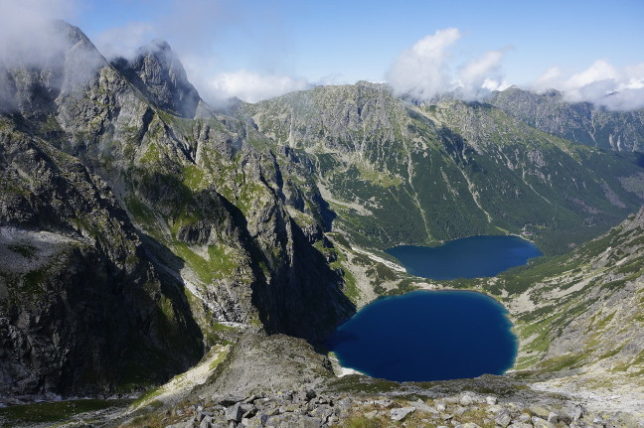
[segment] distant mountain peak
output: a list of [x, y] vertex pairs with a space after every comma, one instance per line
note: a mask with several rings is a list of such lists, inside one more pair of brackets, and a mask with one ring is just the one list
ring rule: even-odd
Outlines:
[[145, 50], [154, 51], [171, 52], [174, 54], [171, 47], [167, 41], [160, 39], [155, 39], [148, 43], [148, 44], [141, 47], [140, 50], [144, 51]]
[[66, 37], [68, 41], [72, 43], [72, 44], [80, 41], [89, 44], [93, 46], [93, 44], [80, 28], [69, 23], [63, 20], [53, 20], [50, 27], [53, 31]]
[[[523, 121], [543, 131], [578, 143], [616, 151], [639, 152], [644, 151], [644, 146], [642, 142], [644, 109], [626, 111], [610, 110], [606, 106], [585, 101], [569, 101], [560, 90], [552, 89], [540, 93], [518, 88], [510, 88], [502, 91], [495, 92], [486, 100], [491, 104], [503, 110], [510, 115]], [[605, 96], [607, 98], [615, 95], [612, 93]]]

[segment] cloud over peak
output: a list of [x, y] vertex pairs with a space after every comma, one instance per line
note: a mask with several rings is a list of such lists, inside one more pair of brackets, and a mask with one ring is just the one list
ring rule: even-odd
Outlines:
[[461, 36], [460, 31], [455, 28], [446, 28], [438, 31], [419, 40], [409, 49], [400, 54], [387, 73], [386, 79], [397, 95], [408, 95], [419, 99], [428, 100], [440, 93], [450, 90], [451, 83], [446, 61], [448, 48], [454, 44]]
[[[511, 86], [503, 77], [502, 64], [508, 49], [490, 50], [475, 58], [460, 64], [456, 63], [450, 53], [461, 37], [460, 31], [456, 28], [446, 28], [424, 37], [399, 55], [390, 68], [386, 76], [396, 95], [407, 96], [424, 101], [431, 101], [445, 93], [466, 100], [482, 99], [492, 91], [503, 90]], [[554, 66], [549, 68], [536, 80], [526, 85], [528, 89], [541, 93], [554, 88], [561, 92], [567, 102], [589, 102], [615, 110], [630, 110], [644, 107], [644, 63], [618, 68], [605, 60], [599, 59], [583, 70], [566, 74], [558, 67]]]
[[492, 50], [487, 52], [475, 59], [455, 67], [450, 54], [450, 49], [461, 37], [460, 31], [456, 28], [446, 28], [438, 31], [419, 40], [409, 49], [403, 52], [392, 65], [387, 74], [387, 80], [397, 95], [410, 96], [417, 99], [428, 101], [443, 93], [452, 93], [465, 99], [475, 99], [485, 92], [502, 88], [507, 86], [503, 81], [501, 73], [501, 64], [506, 50]]
[[[292, 44], [281, 20], [265, 20], [266, 8], [244, 6], [228, 0], [169, 0], [159, 5], [156, 13], [130, 20], [116, 20], [114, 25], [92, 38], [99, 51], [109, 60], [119, 55], [132, 60], [140, 47], [157, 38], [169, 40], [185, 68], [189, 79], [199, 90], [204, 100], [217, 105], [230, 96], [253, 102], [312, 87], [311, 76], [302, 76], [302, 66], [291, 58]], [[469, 58], [463, 58], [463, 49], [458, 49], [463, 35], [457, 27], [442, 28], [418, 40], [396, 56], [385, 75], [395, 94], [429, 102], [445, 93], [466, 100], [482, 99], [492, 91], [503, 90], [510, 86], [503, 73], [503, 64], [510, 49], [506, 48], [483, 51]], [[52, 20], [62, 18], [72, 22], [82, 9], [78, 0], [0, 0], [0, 67], [25, 66], [47, 67], [64, 60], [64, 53], [69, 46], [69, 39], [51, 26]], [[644, 63], [619, 67], [605, 59], [598, 59], [584, 69], [565, 71], [556, 66], [548, 68], [538, 79], [520, 86], [540, 93], [549, 89], [559, 90], [567, 102], [586, 101], [612, 109], [626, 110], [644, 107]], [[229, 55], [232, 43], [251, 58], [242, 59]], [[349, 83], [331, 72], [324, 82]], [[309, 72], [315, 75], [322, 67], [319, 60]], [[92, 71], [86, 66], [88, 61], [78, 61], [78, 67]], [[259, 33], [253, 33], [259, 23], [267, 25]], [[373, 75], [386, 71], [376, 65]], [[334, 54], [315, 51], [318, 56]], [[232, 33], [238, 38], [229, 39]]]
[[261, 74], [242, 69], [235, 72], [220, 73], [205, 81], [201, 86], [204, 91], [207, 98], [218, 100], [236, 97], [247, 102], [255, 102], [284, 94], [293, 91], [307, 89], [311, 87], [308, 81], [284, 75], [270, 74]]
[[0, 0], [0, 47], [0, 61], [10, 67], [17, 64], [30, 65], [41, 65], [59, 56], [59, 51], [67, 46], [67, 40], [64, 33], [57, 26], [55, 20], [68, 17], [73, 13], [73, 1], [59, 0], [46, 1], [38, 0], [28, 0], [20, 1]]
[[96, 45], [106, 58], [111, 59], [115, 57], [123, 57], [129, 59], [133, 58], [136, 54], [139, 48], [155, 38], [156, 33], [152, 24], [144, 22], [131, 22], [124, 26], [111, 28], [103, 32], [97, 36], [95, 41]]
[[532, 85], [532, 89], [538, 92], [543, 92], [550, 89], [561, 91], [565, 100], [571, 102], [589, 102], [615, 110], [630, 110], [644, 107], [644, 63], [618, 68], [604, 60], [597, 60], [587, 68], [579, 72], [567, 75], [557, 67], [552, 67], [546, 70]]

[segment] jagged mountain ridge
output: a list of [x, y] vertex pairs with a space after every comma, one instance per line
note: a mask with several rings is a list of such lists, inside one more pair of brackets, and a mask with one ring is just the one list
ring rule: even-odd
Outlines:
[[626, 111], [611, 111], [587, 102], [570, 103], [565, 101], [561, 93], [554, 90], [539, 94], [513, 87], [500, 92], [495, 92], [487, 101], [503, 110], [507, 113], [543, 131], [583, 144], [609, 150], [622, 151], [644, 152], [644, 110]]
[[133, 59], [117, 58], [110, 62], [118, 70], [157, 107], [187, 118], [193, 118], [198, 114], [198, 109], [203, 110], [207, 108], [194, 87], [188, 80], [183, 66], [171, 48], [166, 42], [157, 40], [152, 42], [148, 45], [140, 48]]
[[419, 107], [394, 97], [386, 86], [359, 82], [357, 85], [321, 87], [246, 106], [246, 112], [263, 132], [278, 145], [290, 147], [306, 156], [315, 167], [313, 175], [324, 196], [339, 215], [335, 226], [360, 244], [382, 249], [399, 244], [429, 244], [460, 237], [481, 234], [516, 233], [532, 239], [549, 252], [564, 252], [570, 244], [580, 242], [615, 224], [642, 203], [641, 187], [644, 175], [634, 155], [617, 155], [587, 148], [539, 131], [489, 105], [447, 100], [435, 105]]
[[[337, 323], [351, 314], [354, 307], [341, 292], [342, 278], [328, 266], [325, 258], [310, 244], [323, 232], [314, 219], [303, 229], [293, 220], [285, 203], [295, 191], [269, 151], [253, 147], [263, 139], [236, 118], [212, 115], [195, 120], [181, 118], [159, 108], [164, 96], [179, 100], [182, 87], [167, 85], [159, 95], [155, 81], [144, 91], [136, 87], [146, 79], [133, 81], [107, 62], [77, 28], [60, 24], [69, 42], [55, 61], [36, 68], [26, 65], [3, 70], [10, 80], [15, 108], [3, 116], [2, 156], [7, 157], [15, 142], [27, 137], [46, 145], [53, 152], [73, 159], [75, 163], [49, 164], [52, 183], [63, 181], [74, 170], [79, 170], [79, 185], [91, 188], [91, 176], [98, 175], [103, 186], [113, 192], [112, 210], [122, 214], [130, 235], [119, 239], [139, 248], [136, 253], [149, 270], [148, 276], [158, 277], [154, 287], [170, 290], [173, 300], [153, 298], [146, 311], [163, 311], [166, 318], [180, 319], [177, 307], [192, 319], [194, 333], [178, 327], [178, 336], [192, 341], [192, 347], [152, 343], [152, 354], [175, 354], [181, 365], [160, 362], [152, 374], [140, 371], [133, 380], [109, 376], [103, 363], [93, 366], [98, 373], [65, 384], [66, 372], [53, 372], [47, 382], [35, 368], [47, 363], [49, 357], [30, 345], [4, 355], [3, 360], [12, 368], [3, 374], [2, 389], [14, 393], [62, 392], [70, 393], [88, 390], [136, 388], [163, 379], [195, 362], [208, 346], [234, 336], [237, 329], [261, 329], [304, 337], [318, 344]], [[3, 172], [21, 180], [13, 187], [0, 190], [3, 206], [2, 227], [24, 230], [24, 234], [52, 233], [60, 236], [53, 252], [60, 255], [73, 235], [96, 236], [89, 244], [110, 264], [121, 265], [115, 258], [124, 251], [100, 237], [110, 235], [109, 223], [82, 222], [93, 215], [95, 200], [88, 196], [75, 210], [60, 211], [62, 223], [78, 222], [73, 230], [51, 223], [46, 216], [34, 217], [24, 199], [15, 197], [16, 192], [37, 200], [47, 194], [32, 186], [43, 172], [34, 159], [28, 158], [17, 172], [8, 166]], [[85, 330], [77, 336], [62, 334], [56, 323], [37, 333], [23, 324], [25, 314], [46, 322], [47, 305], [30, 306], [28, 299], [7, 300], [31, 279], [29, 291], [49, 293], [61, 286], [81, 287], [98, 267], [84, 258], [62, 258], [55, 263], [56, 272], [90, 270], [76, 280], [54, 284], [38, 275], [31, 265], [25, 272], [4, 265], [2, 313], [3, 337], [11, 337], [15, 328], [29, 340], [52, 343], [62, 350], [81, 347], [104, 333]], [[141, 335], [149, 334], [149, 316], [133, 318], [129, 341], [147, 343]], [[84, 79], [72, 86], [63, 84], [76, 71], [68, 66], [90, 57], [94, 59]], [[127, 345], [117, 342], [96, 350], [101, 360], [117, 359]], [[134, 292], [144, 281], [117, 275], [113, 288]], [[68, 318], [68, 309], [58, 315], [70, 331], [81, 327], [83, 316]], [[51, 356], [65, 367], [79, 366], [75, 352]], [[155, 359], [134, 351], [127, 364], [144, 364]], [[97, 298], [95, 311], [108, 314], [113, 300]], [[299, 214], [304, 217], [319, 216], [316, 206]], [[63, 195], [55, 193], [49, 204], [60, 206]], [[8, 244], [5, 250], [14, 253], [21, 250]], [[177, 65], [160, 61], [155, 68]], [[173, 70], [164, 70], [161, 75], [170, 75]]]

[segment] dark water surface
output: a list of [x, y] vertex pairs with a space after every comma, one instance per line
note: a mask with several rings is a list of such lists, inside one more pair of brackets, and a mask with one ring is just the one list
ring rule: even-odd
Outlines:
[[515, 236], [477, 236], [450, 241], [438, 247], [408, 246], [400, 246], [388, 249], [387, 253], [397, 258], [410, 274], [427, 278], [443, 280], [462, 278], [469, 278], [494, 276], [507, 269], [527, 263], [528, 259], [542, 255], [538, 248], [532, 243]]
[[415, 291], [404, 295], [381, 298], [364, 307], [349, 320], [338, 328], [329, 341], [329, 345], [344, 367], [353, 368], [370, 376], [399, 381], [424, 381], [474, 377], [487, 373], [499, 375], [512, 366], [517, 350], [516, 338], [511, 331], [511, 324], [506, 316], [507, 310], [495, 300], [480, 293], [465, 291]]

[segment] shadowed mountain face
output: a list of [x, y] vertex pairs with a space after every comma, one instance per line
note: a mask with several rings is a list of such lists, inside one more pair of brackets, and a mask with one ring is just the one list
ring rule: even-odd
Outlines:
[[[2, 264], [0, 268], [0, 360], [0, 391], [14, 394], [47, 392], [76, 393], [103, 390], [127, 390], [163, 380], [195, 363], [209, 346], [235, 336], [235, 329], [261, 330], [298, 336], [318, 345], [335, 326], [353, 312], [353, 304], [342, 294], [343, 278], [328, 266], [328, 261], [312, 244], [332, 245], [324, 239], [321, 221], [323, 209], [301, 203], [303, 193], [320, 200], [318, 192], [295, 186], [288, 164], [282, 170], [275, 155], [261, 142], [264, 138], [237, 118], [221, 116], [192, 120], [200, 97], [186, 79], [182, 66], [166, 44], [145, 48], [124, 73], [105, 61], [78, 29], [64, 25], [59, 29], [66, 38], [57, 60], [36, 66], [16, 64], [4, 70], [14, 104], [0, 119], [0, 213]], [[78, 70], [72, 66], [88, 56], [97, 59], [82, 80], [70, 81]], [[298, 224], [291, 215], [307, 220]]]
[[[564, 252], [568, 246], [602, 233], [637, 209], [644, 199], [644, 171], [632, 154], [605, 152], [548, 134], [489, 105], [453, 101], [419, 107], [394, 97], [385, 86], [369, 84], [319, 88], [252, 105], [237, 104], [234, 111], [216, 113], [202, 101], [170, 47], [161, 41], [141, 49], [134, 59], [107, 62], [78, 28], [56, 23], [62, 41], [56, 54], [39, 63], [4, 63], [0, 68], [3, 103], [0, 124], [0, 390], [4, 394], [59, 392], [127, 391], [159, 382], [197, 362], [212, 345], [227, 346], [241, 337], [275, 333], [271, 347], [302, 348], [292, 337], [303, 338], [319, 351], [333, 328], [353, 314], [364, 285], [347, 267], [348, 260], [331, 241], [379, 250], [400, 243], [426, 244], [469, 235], [517, 233], [533, 239], [548, 253]], [[311, 372], [328, 372], [328, 360], [320, 355]]]
[[148, 259], [138, 234], [105, 182], [92, 174], [76, 159], [56, 149], [43, 140], [25, 134], [3, 119], [0, 123], [0, 175], [3, 185], [0, 191], [0, 345], [0, 390], [4, 395], [48, 391], [67, 393], [89, 392], [132, 384], [162, 381], [175, 372], [186, 369], [197, 361], [203, 351], [202, 336], [177, 281], [161, 278]]

